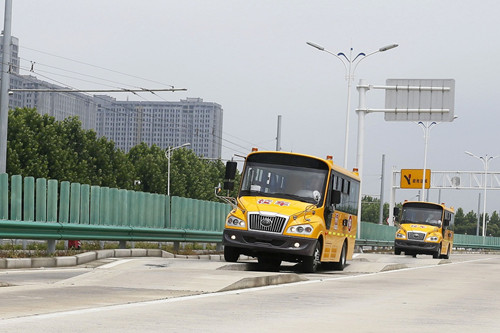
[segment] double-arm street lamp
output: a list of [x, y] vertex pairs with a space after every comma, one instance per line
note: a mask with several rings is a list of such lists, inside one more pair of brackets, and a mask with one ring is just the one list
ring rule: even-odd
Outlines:
[[334, 53], [317, 44], [310, 42], [306, 42], [308, 45], [325, 52], [334, 56], [342, 62], [345, 68], [346, 74], [345, 78], [347, 82], [347, 105], [346, 116], [345, 135], [344, 158], [344, 168], [347, 168], [348, 145], [349, 133], [349, 116], [350, 108], [351, 88], [351, 84], [354, 79], [354, 74], [357, 67], [360, 62], [364, 59], [374, 54], [392, 49], [398, 46], [398, 44], [393, 44], [382, 47], [377, 50], [370, 53], [366, 54], [362, 52], [353, 57], [353, 48], [350, 48], [349, 54], [348, 56], [342, 52], [338, 53]]
[[168, 168], [167, 187], [167, 195], [170, 196], [170, 160], [171, 154], [173, 150], [185, 147], [190, 145], [192, 143], [185, 143], [181, 145], [174, 147], [168, 147], [165, 152], [165, 155], [168, 161]]
[[484, 157], [482, 156], [478, 156], [470, 152], [466, 151], [465, 152], [466, 154], [481, 160], [483, 164], [484, 168], [484, 190], [483, 205], [483, 209], [482, 230], [482, 236], [485, 237], [486, 235], [486, 225], [485, 221], [486, 213], [486, 209], [487, 189], [487, 179], [488, 165], [490, 161], [500, 156], [488, 156], [487, 153]]

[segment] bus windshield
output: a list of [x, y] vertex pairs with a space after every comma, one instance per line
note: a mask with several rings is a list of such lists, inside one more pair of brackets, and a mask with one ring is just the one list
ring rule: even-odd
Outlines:
[[431, 207], [421, 207], [407, 206], [403, 206], [401, 223], [405, 223], [424, 224], [439, 227], [441, 226], [442, 220], [443, 209], [437, 206]]
[[328, 173], [327, 169], [325, 170], [303, 167], [262, 163], [252, 162], [247, 162], [242, 181], [240, 196], [262, 196], [282, 198], [301, 201], [318, 205], [323, 201]]

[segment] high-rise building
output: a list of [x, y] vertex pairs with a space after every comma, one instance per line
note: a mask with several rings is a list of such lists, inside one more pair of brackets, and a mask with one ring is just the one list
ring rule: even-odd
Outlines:
[[119, 101], [109, 96], [98, 95], [94, 96], [97, 107], [96, 129], [99, 136], [104, 136], [114, 141], [116, 146], [127, 152], [134, 146], [142, 142], [150, 146], [154, 144], [163, 149], [182, 145], [186, 143], [190, 143], [189, 149], [193, 150], [197, 155], [209, 158], [221, 158], [223, 113], [221, 105], [211, 102], [205, 102], [200, 98], [189, 98], [175, 102], [160, 101], [156, 102], [138, 101]]
[[65, 89], [70, 89], [39, 80], [33, 76], [20, 76], [23, 88], [33, 90], [21, 92], [23, 107], [32, 108], [36, 108], [40, 114], [47, 114], [54, 117], [58, 121], [63, 120], [68, 117], [77, 116], [81, 122], [84, 129], [95, 129], [96, 125], [96, 115], [97, 107], [92, 96], [86, 95], [82, 93], [52, 92], [40, 92], [35, 90], [50, 89], [58, 90]]
[[[78, 116], [84, 129], [95, 129], [96, 106], [93, 97], [80, 93], [50, 92], [40, 92], [35, 90], [46, 89], [65, 89], [63, 87], [40, 80], [33, 76], [29, 75], [20, 75], [19, 39], [15, 37], [11, 37], [11, 59], [9, 67], [10, 77], [10, 85], [11, 89], [30, 89], [34, 91], [16, 91], [9, 94], [9, 109], [26, 107], [31, 108], [36, 108], [40, 114], [47, 114], [60, 121], [70, 116]], [[3, 64], [3, 36], [0, 36], [0, 59]]]

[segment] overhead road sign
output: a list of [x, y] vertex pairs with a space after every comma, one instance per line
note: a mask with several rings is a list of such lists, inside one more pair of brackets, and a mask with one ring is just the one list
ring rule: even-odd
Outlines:
[[454, 105], [455, 83], [455, 79], [386, 79], [386, 87], [382, 87], [386, 90], [385, 107], [385, 121], [426, 121], [449, 122], [453, 121], [454, 117]]
[[423, 182], [425, 181], [425, 189], [430, 189], [431, 170], [426, 168], [425, 173], [425, 180], [423, 176], [423, 169], [401, 169], [400, 188], [413, 189], [421, 189], [423, 186]]

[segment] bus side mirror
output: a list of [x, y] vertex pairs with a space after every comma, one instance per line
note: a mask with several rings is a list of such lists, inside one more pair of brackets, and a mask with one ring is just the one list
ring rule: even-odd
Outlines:
[[234, 182], [232, 181], [224, 181], [223, 185], [223, 189], [226, 190], [230, 190], [230, 191], [234, 189]]
[[223, 179], [230, 180], [234, 180], [236, 175], [237, 163], [238, 162], [229, 161], [226, 163], [225, 178]]
[[394, 207], [393, 212], [394, 219], [395, 221], [399, 221], [399, 214], [400, 212], [399, 207]]
[[337, 190], [334, 190], [332, 191], [331, 204], [336, 205], [340, 203], [341, 201], [341, 192]]

